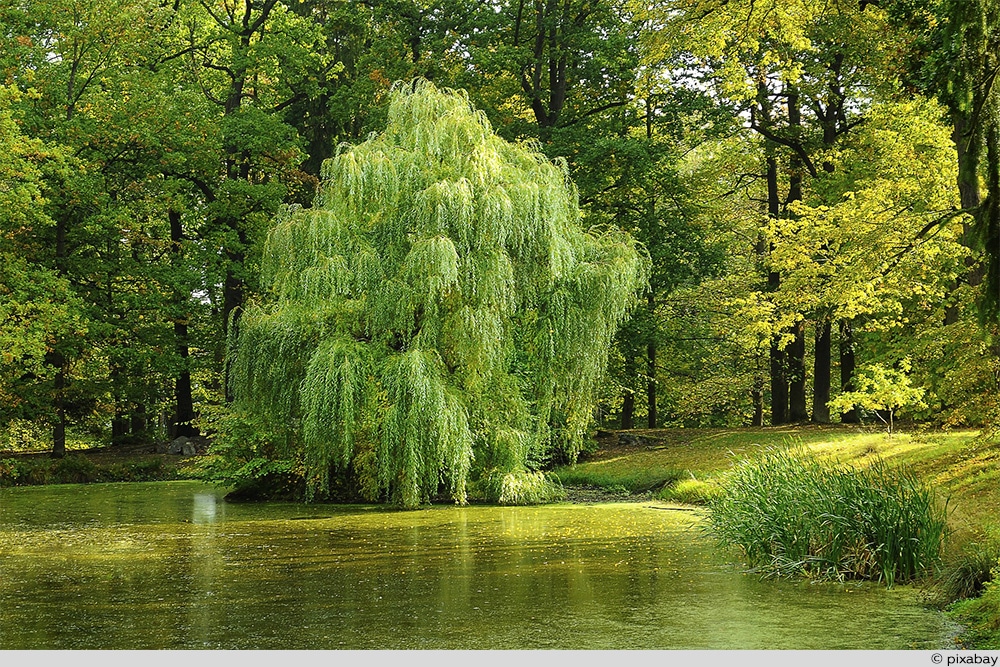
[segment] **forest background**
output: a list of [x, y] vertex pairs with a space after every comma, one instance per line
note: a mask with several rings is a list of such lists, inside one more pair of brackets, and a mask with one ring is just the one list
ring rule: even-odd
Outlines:
[[499, 135], [566, 162], [587, 227], [620, 228], [641, 242], [650, 259], [649, 284], [616, 337], [593, 420], [600, 427], [735, 426], [906, 418], [939, 426], [995, 424], [998, 414], [997, 312], [1000, 290], [1000, 159], [995, 81], [1000, 61], [1000, 11], [992, 0], [818, 2], [813, 0], [669, 0], [647, 3], [613, 0], [368, 0], [242, 0], [2, 0], [0, 12], [0, 448], [41, 444], [60, 457], [69, 442], [122, 443], [235, 431], [247, 446], [265, 448], [269, 426], [227, 406], [227, 337], [248, 304], [264, 295], [260, 268], [267, 231], [291, 207], [311, 208], [326, 159], [384, 129], [392, 82], [424, 78], [441, 87], [465, 90]]

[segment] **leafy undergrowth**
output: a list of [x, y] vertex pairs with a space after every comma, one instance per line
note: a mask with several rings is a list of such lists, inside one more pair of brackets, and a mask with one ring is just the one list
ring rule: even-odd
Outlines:
[[185, 461], [176, 456], [151, 454], [115, 453], [85, 454], [81, 452], [73, 452], [60, 459], [54, 459], [45, 454], [0, 458], [0, 487], [23, 486], [66, 483], [73, 484], [105, 482], [129, 482], [160, 481], [193, 478]]

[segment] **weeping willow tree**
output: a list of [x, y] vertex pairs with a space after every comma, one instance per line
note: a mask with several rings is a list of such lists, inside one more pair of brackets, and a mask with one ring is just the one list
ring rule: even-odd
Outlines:
[[553, 164], [531, 146], [511, 144], [496, 136], [484, 114], [474, 109], [465, 95], [420, 80], [393, 88], [386, 131], [355, 147], [343, 147], [325, 163], [313, 208], [288, 210], [270, 231], [261, 263], [267, 295], [244, 312], [237, 338], [231, 342], [232, 386], [237, 406], [288, 427], [290, 439], [303, 455], [310, 498], [323, 495], [334, 472], [349, 469], [365, 497], [412, 507], [445, 493], [463, 503], [473, 482], [495, 501], [514, 502], [543, 479], [537, 469], [551, 458], [574, 460], [580, 449], [613, 335], [645, 278], [646, 262], [629, 235], [617, 230], [583, 230], [576, 191], [563, 164]]

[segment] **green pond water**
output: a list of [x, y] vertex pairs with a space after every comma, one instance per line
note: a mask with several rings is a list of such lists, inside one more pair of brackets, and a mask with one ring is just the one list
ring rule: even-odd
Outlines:
[[225, 503], [219, 490], [193, 482], [48, 486], [0, 490], [0, 649], [585, 649], [923, 649], [947, 647], [954, 630], [938, 613], [920, 607], [918, 592], [901, 586], [888, 592], [875, 586], [766, 582], [739, 572], [703, 533], [700, 512], [657, 509], [641, 503], [531, 507], [439, 507], [405, 512], [365, 506]]

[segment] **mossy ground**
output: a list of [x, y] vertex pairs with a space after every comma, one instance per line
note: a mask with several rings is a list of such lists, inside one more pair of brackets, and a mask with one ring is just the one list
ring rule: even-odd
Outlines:
[[[1000, 438], [983, 436], [979, 430], [939, 430], [916, 428], [888, 434], [883, 430], [849, 425], [807, 425], [766, 428], [637, 430], [625, 432], [599, 432], [592, 450], [574, 466], [562, 466], [554, 471], [573, 497], [573, 487], [595, 487], [609, 491], [643, 493], [667, 501], [697, 504], [706, 503], [734, 462], [771, 448], [804, 447], [823, 459], [858, 466], [880, 459], [913, 472], [936, 491], [947, 506], [949, 536], [946, 545], [945, 562], [962, 558], [963, 550], [972, 543], [1000, 534]], [[953, 616], [967, 626], [966, 645], [985, 648], [1000, 646], [1000, 586], [995, 582], [982, 597], [953, 604]]]

